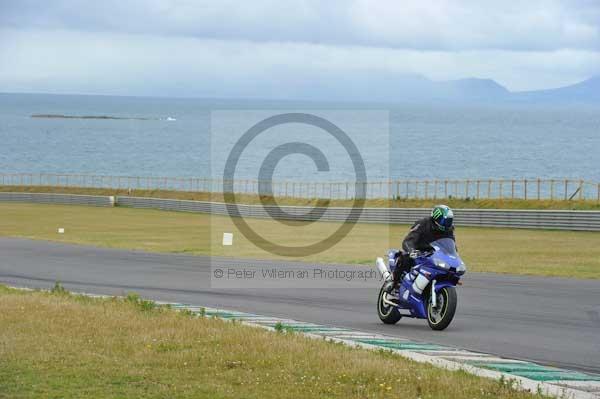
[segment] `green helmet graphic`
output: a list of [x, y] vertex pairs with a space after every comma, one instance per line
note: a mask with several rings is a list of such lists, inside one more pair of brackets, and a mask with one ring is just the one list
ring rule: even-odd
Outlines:
[[431, 216], [432, 220], [434, 224], [435, 228], [441, 231], [448, 231], [452, 227], [453, 223], [453, 212], [448, 206], [444, 205], [437, 205], [432, 209]]

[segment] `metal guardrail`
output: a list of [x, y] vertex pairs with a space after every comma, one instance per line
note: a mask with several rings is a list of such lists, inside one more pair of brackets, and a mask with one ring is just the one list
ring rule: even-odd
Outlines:
[[[467, 209], [455, 209], [455, 221], [458, 226], [489, 227], [593, 231], [600, 231], [600, 211], [536, 210]], [[59, 194], [0, 193], [0, 201], [101, 206], [110, 206], [115, 205], [127, 207], [157, 209], [172, 211], [228, 215], [226, 204], [210, 202], [121, 196], [114, 197], [102, 196]], [[411, 224], [416, 220], [429, 214], [429, 210], [421, 208], [364, 208], [357, 222], [370, 223]], [[307, 217], [308, 212], [314, 208], [308, 207], [284, 206], [278, 208], [274, 206], [266, 207], [259, 205], [247, 205], [239, 204], [238, 208], [241, 215], [245, 217], [271, 218], [266, 208], [270, 208], [271, 214], [278, 218], [302, 220], [314, 220], [315, 218]], [[351, 208], [327, 207], [319, 220], [328, 221], [345, 221], [349, 214]]]
[[0, 192], [0, 201], [5, 202], [22, 202], [39, 203], [54, 204], [77, 205], [108, 207], [114, 206], [115, 197], [103, 196], [82, 195], [66, 194], [31, 193], [8, 193]]
[[[577, 179], [548, 179], [532, 178], [510, 179], [480, 179], [383, 180], [359, 183], [360, 190], [364, 190], [366, 198], [397, 199], [441, 199], [445, 198], [476, 199], [514, 199], [537, 200], [543, 199], [558, 200], [583, 199], [600, 201], [600, 182], [594, 182]], [[126, 190], [161, 190], [218, 193], [223, 192], [223, 179], [195, 178], [87, 175], [83, 174], [13, 173], [0, 173], [0, 185], [9, 186], [46, 186], [119, 189]], [[277, 180], [270, 182], [248, 179], [236, 179], [232, 183], [234, 193], [254, 195], [266, 192], [270, 185], [275, 196], [297, 198], [353, 199], [357, 192], [355, 182], [318, 182]]]
[[[477, 209], [455, 209], [455, 221], [458, 226], [521, 228], [592, 231], [600, 231], [600, 211], [523, 210]], [[117, 205], [138, 208], [150, 208], [167, 210], [228, 215], [226, 205], [221, 203], [118, 196]], [[416, 220], [429, 214], [429, 210], [421, 208], [364, 208], [358, 221], [365, 223], [411, 224]], [[278, 218], [302, 220], [312, 220], [307, 215], [312, 207], [280, 206], [282, 207], [255, 205], [245, 205], [239, 204], [238, 208], [241, 215], [245, 217], [271, 218], [266, 208], [270, 208], [271, 214]], [[328, 221], [345, 221], [349, 214], [350, 208], [328, 207], [319, 220]]]

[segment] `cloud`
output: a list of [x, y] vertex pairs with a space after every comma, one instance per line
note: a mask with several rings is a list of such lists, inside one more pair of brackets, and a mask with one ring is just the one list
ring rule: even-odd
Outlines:
[[492, 77], [512, 89], [531, 89], [573, 83], [596, 73], [600, 64], [600, 53], [586, 50], [566, 50], [530, 52], [497, 50], [441, 51], [424, 51], [408, 49], [285, 42], [256, 42], [245, 40], [201, 39], [189, 37], [59, 30], [24, 30], [4, 29], [0, 31], [0, 91], [39, 91], [114, 94], [197, 96], [240, 96], [294, 98], [318, 98], [320, 94], [335, 92], [342, 96], [361, 91], [361, 85], [384, 88], [380, 99], [402, 97], [393, 84], [403, 77], [421, 74], [435, 80], [457, 79], [466, 76]]
[[93, 2], [81, 0], [13, 1], [0, 0], [0, 91], [34, 91], [153, 95], [200, 96], [306, 97], [315, 98], [326, 92], [345, 98], [370, 87], [381, 87], [380, 98], [394, 97], [397, 82], [405, 76], [421, 75], [434, 80], [458, 79], [471, 76], [494, 79], [513, 90], [527, 90], [567, 85], [600, 73], [600, 2], [592, 0], [532, 0], [527, 2], [453, 1], [332, 0], [328, 1], [306, 0], [205, 1], [189, 0], [108, 0]]
[[183, 0], [107, 0], [95, 2], [84, 0], [22, 0], [18, 2], [0, 2], [0, 26], [16, 28], [61, 29], [161, 35], [186, 36], [227, 40], [237, 40], [317, 43], [341, 46], [366, 46], [448, 51], [488, 49], [515, 51], [551, 51], [565, 49], [600, 50], [600, 2], [592, 0], [533, 0], [525, 2], [465, 0], [461, 1], [441, 0], [426, 1], [362, 0], [345, 1], [291, 0], [286, 1], [260, 0], [242, 2], [230, 0], [213, 1]]

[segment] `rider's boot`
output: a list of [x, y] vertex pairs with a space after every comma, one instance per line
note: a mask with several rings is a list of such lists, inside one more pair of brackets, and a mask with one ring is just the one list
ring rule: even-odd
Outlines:
[[405, 270], [399, 266], [398, 265], [394, 271], [394, 272], [389, 280], [384, 284], [383, 288], [384, 292], [390, 294], [394, 289], [398, 287], [399, 283], [404, 277], [406, 273], [406, 270]]

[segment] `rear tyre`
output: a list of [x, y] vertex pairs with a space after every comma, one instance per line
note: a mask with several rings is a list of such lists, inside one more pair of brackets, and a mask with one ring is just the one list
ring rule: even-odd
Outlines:
[[382, 287], [380, 290], [377, 303], [377, 307], [378, 315], [381, 321], [386, 324], [395, 324], [401, 319], [401, 315], [397, 308], [394, 306], [384, 303], [383, 299], [385, 294], [386, 294]]
[[[427, 310], [427, 318], [430, 328], [434, 330], [445, 330], [451, 322], [455, 314], [457, 305], [457, 295], [454, 287], [448, 286], [449, 287], [444, 287], [437, 292], [437, 303], [435, 308], [431, 305], [431, 300], [428, 301]], [[431, 293], [433, 296], [435, 293]]]

